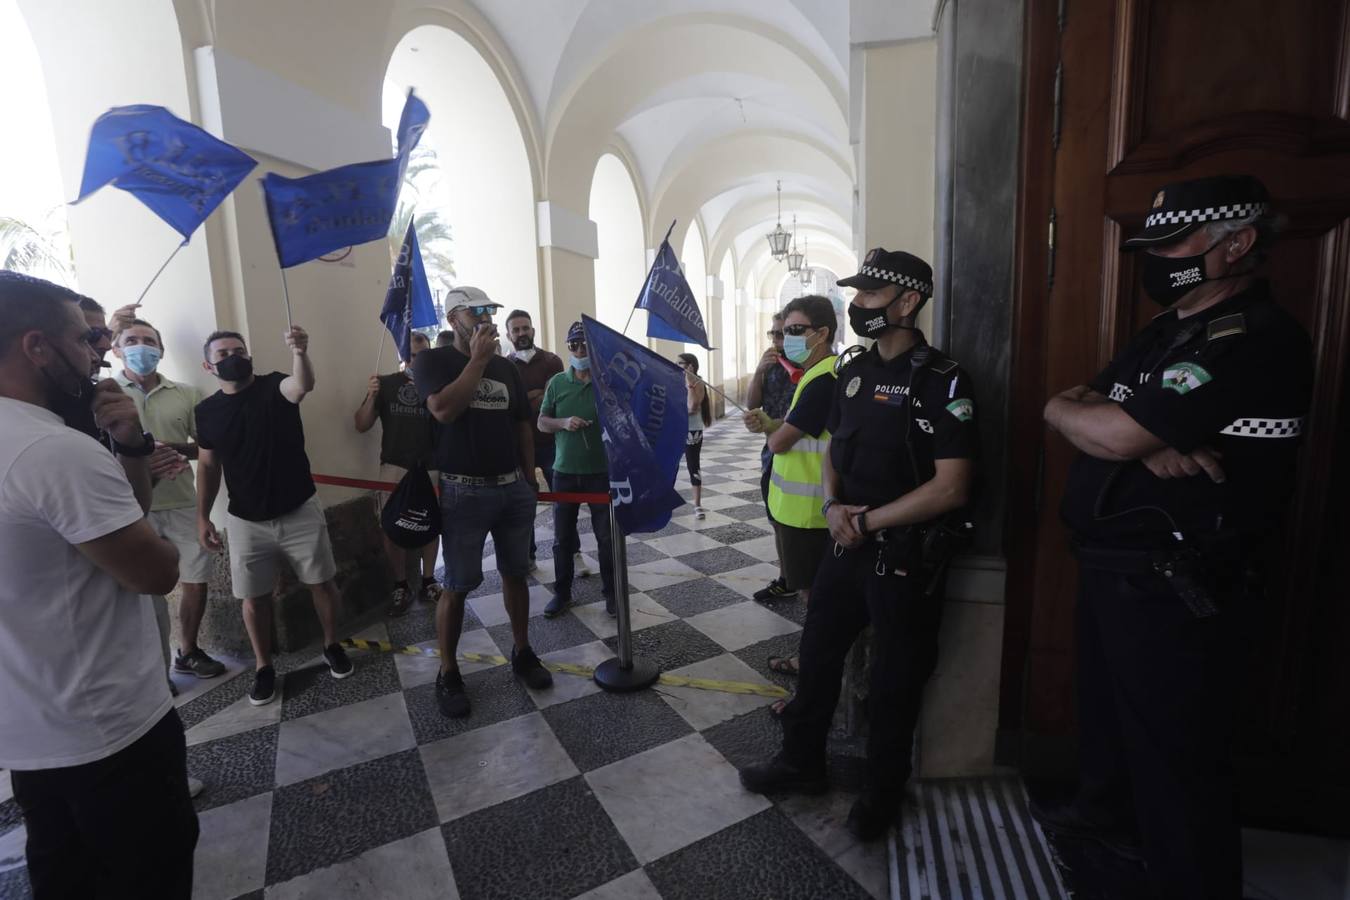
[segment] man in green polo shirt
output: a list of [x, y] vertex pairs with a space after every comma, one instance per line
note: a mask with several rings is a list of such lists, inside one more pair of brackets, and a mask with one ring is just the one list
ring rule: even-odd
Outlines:
[[132, 319], [115, 336], [114, 354], [124, 366], [116, 378], [127, 394], [133, 398], [143, 425], [161, 447], [151, 462], [151, 475], [157, 477], [148, 519], [159, 535], [174, 544], [180, 554], [180, 647], [172, 662], [174, 671], [209, 679], [224, 673], [226, 667], [205, 653], [197, 644], [198, 631], [205, 611], [211, 554], [202, 547], [197, 538], [196, 496], [193, 474], [185, 460], [197, 458], [196, 431], [194, 410], [202, 396], [190, 385], [175, 383], [155, 371], [164, 352], [162, 337], [156, 328], [142, 319]]
[[[610, 493], [608, 470], [589, 367], [590, 362], [582, 324], [576, 321], [569, 329], [567, 343], [570, 359], [568, 368], [548, 381], [541, 403], [538, 425], [539, 431], [555, 434], [555, 453], [552, 488], [554, 492]], [[574, 572], [574, 555], [579, 549], [577, 526], [580, 505], [575, 503], [556, 503], [554, 509], [554, 554], [555, 576], [554, 595], [545, 608], [544, 615], [551, 618], [561, 614], [571, 602], [571, 591]], [[609, 512], [606, 504], [588, 504], [596, 539], [607, 613], [614, 615], [614, 585]]]

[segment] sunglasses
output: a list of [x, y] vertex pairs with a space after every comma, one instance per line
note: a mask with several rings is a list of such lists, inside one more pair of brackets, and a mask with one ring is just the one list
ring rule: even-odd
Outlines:
[[784, 333], [790, 336], [800, 336], [811, 330], [814, 330], [814, 327], [807, 324], [796, 324], [794, 325], [785, 326]]
[[105, 339], [110, 339], [115, 335], [113, 331], [105, 327], [91, 327], [84, 338], [88, 343], [93, 344]]
[[771, 330], [767, 332], [767, 336], [773, 339], [779, 339], [784, 336], [784, 332], [781, 330]]
[[583, 340], [578, 341], [572, 341], [567, 344], [568, 349], [574, 352], [586, 348], [588, 344]]

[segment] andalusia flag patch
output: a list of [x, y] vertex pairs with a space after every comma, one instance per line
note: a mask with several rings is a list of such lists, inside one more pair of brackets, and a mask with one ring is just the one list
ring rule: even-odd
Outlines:
[[948, 404], [946, 408], [950, 413], [960, 421], [965, 422], [970, 421], [973, 417], [973, 402], [969, 399], [957, 399]]
[[1183, 395], [1211, 381], [1212, 377], [1204, 367], [1197, 363], [1191, 362], [1181, 362], [1164, 371], [1162, 378], [1162, 387], [1176, 392]]

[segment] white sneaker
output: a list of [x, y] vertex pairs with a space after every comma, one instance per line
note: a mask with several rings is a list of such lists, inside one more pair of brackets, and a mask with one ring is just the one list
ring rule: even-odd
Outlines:
[[588, 577], [593, 574], [584, 557], [580, 552], [574, 553], [574, 572], [577, 577]]
[[706, 512], [702, 506], [694, 506], [694, 516], [696, 520], [704, 520], [706, 517]]
[[190, 797], [195, 798], [203, 792], [204, 788], [204, 782], [191, 776], [187, 778]]

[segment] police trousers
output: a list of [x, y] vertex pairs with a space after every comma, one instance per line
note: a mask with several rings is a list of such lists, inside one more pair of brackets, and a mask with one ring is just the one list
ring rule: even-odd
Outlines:
[[868, 693], [867, 790], [879, 793], [901, 792], [912, 771], [912, 749], [923, 689], [936, 664], [942, 607], [942, 590], [926, 597], [920, 575], [877, 574], [879, 545], [870, 541], [858, 549], [838, 551], [832, 540], [813, 582], [800, 648], [798, 691], [783, 713], [783, 759], [809, 771], [823, 771], [826, 758], [826, 741], [840, 691], [846, 655], [864, 626], [873, 626]]
[[1131, 575], [1082, 567], [1077, 612], [1078, 692], [1081, 782], [1075, 805], [1083, 816], [1108, 828], [1140, 834], [1150, 887], [1155, 897], [1194, 900], [1236, 900], [1242, 896], [1241, 850], [1231, 749], [1241, 636], [1239, 599], [1232, 590], [1215, 590], [1221, 613], [1197, 620], [1160, 575]]

